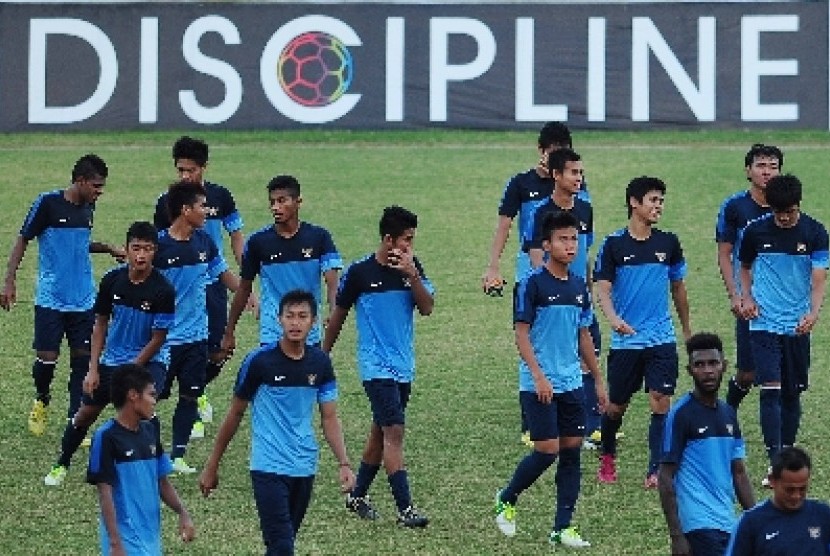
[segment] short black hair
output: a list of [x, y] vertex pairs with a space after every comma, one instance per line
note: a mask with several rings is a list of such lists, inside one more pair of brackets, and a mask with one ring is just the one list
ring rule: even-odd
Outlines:
[[136, 364], [125, 364], [116, 368], [112, 375], [111, 380], [110, 389], [111, 401], [116, 409], [123, 407], [126, 402], [129, 391], [134, 390], [140, 393], [144, 391], [147, 386], [154, 383], [152, 375], [146, 368]]
[[200, 195], [205, 197], [206, 193], [204, 187], [200, 184], [192, 183], [184, 181], [178, 181], [169, 186], [167, 197], [167, 205], [168, 215], [171, 222], [180, 216], [182, 212], [182, 207], [187, 206], [192, 206]]
[[208, 145], [204, 141], [187, 136], [183, 136], [174, 143], [172, 151], [172, 157], [175, 164], [178, 160], [185, 159], [192, 160], [200, 166], [204, 167], [208, 163], [209, 152]]
[[404, 234], [406, 230], [417, 228], [417, 215], [410, 211], [400, 206], [393, 205], [385, 208], [379, 223], [379, 231], [381, 238], [388, 235], [394, 239], [399, 237]]
[[666, 191], [666, 186], [664, 182], [656, 177], [641, 176], [631, 180], [627, 186], [625, 191], [627, 208], [629, 218], [633, 210], [630, 203], [631, 197], [641, 203], [648, 192], [653, 191], [658, 191], [664, 195]]
[[295, 177], [288, 175], [279, 175], [272, 178], [267, 185], [267, 189], [269, 193], [278, 190], [287, 190], [292, 198], [299, 198], [301, 191], [301, 187], [299, 182]]
[[579, 228], [579, 220], [571, 212], [565, 211], [556, 211], [548, 213], [543, 219], [542, 224], [542, 240], [549, 240], [554, 231], [572, 227], [578, 230]]
[[317, 303], [312, 293], [308, 291], [300, 289], [295, 289], [284, 294], [280, 300], [278, 314], [282, 315], [286, 307], [299, 304], [306, 303], [310, 306], [312, 317], [317, 317]]
[[570, 162], [576, 162], [581, 160], [581, 156], [570, 148], [566, 147], [552, 151], [549, 155], [548, 153], [547, 166], [552, 177], [555, 171], [563, 172], [567, 163]]
[[776, 479], [780, 479], [784, 470], [792, 472], [797, 472], [806, 467], [809, 472], [811, 469], [811, 459], [807, 452], [801, 448], [794, 446], [781, 448], [772, 458], [771, 463], [771, 476]]
[[723, 348], [722, 341], [719, 336], [713, 333], [702, 332], [692, 335], [686, 342], [686, 351], [690, 358], [694, 351], [699, 351], [715, 349], [723, 355]]
[[107, 178], [108, 174], [108, 168], [105, 162], [97, 155], [90, 153], [83, 156], [76, 161], [72, 169], [71, 178], [73, 182], [79, 179], [92, 179], [98, 177], [103, 178]]
[[745, 167], [749, 168], [756, 158], [762, 157], [775, 158], [778, 160], [779, 168], [783, 168], [784, 162], [784, 154], [777, 146], [767, 145], [760, 143], [754, 143], [745, 155]]
[[126, 242], [128, 245], [130, 241], [134, 239], [151, 242], [157, 245], [158, 241], [158, 232], [156, 228], [152, 223], [145, 221], [136, 221], [131, 224], [126, 233]]
[[544, 150], [555, 144], [561, 147], [572, 147], [572, 140], [569, 128], [563, 122], [547, 122], [541, 129], [538, 138], [538, 147]]
[[772, 211], [784, 211], [796, 205], [800, 205], [802, 198], [802, 185], [799, 179], [795, 176], [791, 174], [786, 174], [773, 177], [768, 181], [766, 189], [766, 199]]

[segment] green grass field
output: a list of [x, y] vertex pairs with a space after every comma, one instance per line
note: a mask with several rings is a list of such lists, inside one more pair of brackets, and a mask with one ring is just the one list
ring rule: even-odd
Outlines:
[[[485, 297], [479, 287], [496, 219], [496, 209], [506, 178], [536, 163], [535, 133], [438, 132], [362, 133], [324, 132], [203, 133], [212, 148], [208, 179], [230, 186], [250, 232], [270, 223], [264, 184], [278, 173], [293, 173], [303, 185], [303, 219], [329, 227], [346, 262], [376, 248], [378, 219], [383, 206], [400, 203], [421, 216], [415, 249], [437, 289], [435, 314], [417, 321], [418, 374], [408, 416], [407, 454], [414, 500], [433, 520], [425, 531], [402, 530], [394, 524], [394, 504], [382, 474], [371, 491], [383, 518], [374, 524], [359, 522], [344, 510], [336, 486], [336, 464], [324, 449], [314, 498], [298, 540], [298, 554], [544, 554], [551, 550], [547, 543], [554, 506], [553, 472], [549, 472], [519, 500], [519, 534], [511, 540], [500, 535], [491, 518], [492, 493], [507, 480], [526, 449], [519, 442], [516, 358], [509, 300]], [[743, 156], [751, 142], [779, 144], [786, 152], [785, 170], [800, 176], [806, 187], [803, 210], [830, 223], [830, 197], [824, 189], [830, 170], [826, 132], [699, 132], [605, 133], [576, 131], [574, 144], [583, 157], [594, 202], [597, 241], [626, 222], [624, 186], [634, 175], [657, 175], [669, 185], [662, 226], [678, 233], [686, 253], [693, 329], [720, 332], [733, 358], [733, 323], [717, 270], [713, 229], [718, 206], [727, 195], [744, 187]], [[33, 394], [30, 375], [33, 283], [37, 257], [33, 243], [18, 273], [18, 303], [11, 313], [0, 315], [0, 363], [3, 404], [0, 414], [0, 546], [5, 554], [91, 554], [97, 552], [97, 509], [94, 488], [84, 483], [86, 452], [79, 452], [62, 488], [46, 488], [41, 481], [57, 455], [66, 405], [67, 357], [59, 363], [47, 434], [31, 438], [25, 425]], [[96, 213], [95, 239], [120, 242], [130, 221], [151, 218], [156, 197], [175, 176], [169, 152], [177, 133], [0, 135], [4, 217], [0, 223], [3, 258], [12, 244], [29, 205], [39, 192], [65, 186], [75, 159], [87, 152], [96, 152], [108, 162], [111, 174]], [[583, 485], [576, 521], [594, 546], [588, 553], [654, 555], [668, 552], [667, 534], [657, 494], [641, 490], [646, 454], [647, 405], [640, 395], [627, 413], [619, 456], [619, 484], [597, 486], [595, 452], [583, 452]], [[196, 523], [199, 537], [186, 547], [176, 539], [174, 514], [164, 511], [165, 543], [167, 554], [247, 555], [263, 553], [247, 468], [249, 435], [246, 421], [223, 460], [219, 489], [209, 501], [200, 497], [195, 476], [173, 478]], [[830, 429], [822, 414], [830, 388], [827, 377], [830, 328], [822, 321], [814, 334], [812, 388], [807, 392], [800, 441], [815, 457], [812, 495], [826, 500], [829, 494], [827, 445]], [[358, 462], [369, 418], [368, 406], [356, 376], [354, 358], [354, 322], [351, 316], [333, 353], [341, 387], [340, 409], [352, 462]], [[226, 409], [241, 354], [255, 345], [255, 321], [246, 314], [237, 335], [239, 353], [209, 390], [220, 419]], [[766, 467], [758, 430], [757, 394], [748, 397], [740, 415], [749, 450], [748, 465], [756, 488]], [[187, 461], [201, 467], [212, 444], [217, 424], [209, 426], [207, 439], [192, 443]], [[502, 261], [502, 273], [511, 281], [516, 241], [515, 228]], [[113, 262], [99, 254], [93, 263], [99, 277]], [[173, 403], [158, 405], [167, 433]], [[680, 392], [687, 390], [690, 380], [681, 372]]]

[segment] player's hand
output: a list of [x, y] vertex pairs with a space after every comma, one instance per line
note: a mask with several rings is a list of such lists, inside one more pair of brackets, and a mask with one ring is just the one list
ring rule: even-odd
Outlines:
[[808, 313], [800, 319], [798, 324], [795, 329], [795, 334], [800, 335], [809, 334], [812, 330], [816, 323], [818, 319], [818, 314]]
[[216, 488], [218, 488], [218, 476], [216, 472], [207, 466], [206, 465], [199, 477], [199, 487], [202, 494], [205, 498], [209, 497]]
[[605, 413], [608, 403], [608, 398], [606, 390], [604, 385], [600, 382], [596, 382], [595, 389], [598, 401], [598, 409], [600, 413]]
[[414, 277], [418, 275], [418, 270], [414, 263], [414, 256], [411, 249], [402, 249], [394, 248], [387, 253], [388, 267], [398, 270], [410, 277]]
[[0, 293], [0, 305], [4, 310], [9, 311], [16, 302], [16, 285], [14, 281], [9, 282], [7, 281], [4, 286], [3, 290]]
[[183, 510], [179, 516], [178, 531], [180, 537], [183, 542], [191, 542], [196, 536], [196, 532], [194, 524], [188, 512]]
[[506, 282], [497, 269], [488, 268], [481, 278], [482, 289], [484, 293], [493, 296], [499, 295], [495, 292], [502, 290]]
[[672, 556], [691, 556], [692, 554], [691, 548], [685, 536], [686, 535], [671, 536], [671, 552]]
[[92, 396], [93, 392], [97, 389], [100, 382], [100, 376], [98, 371], [90, 369], [85, 376], [82, 387], [84, 392], [88, 395]]
[[354, 488], [356, 480], [353, 470], [348, 466], [339, 466], [339, 477], [341, 493], [346, 493], [351, 492]]
[[236, 346], [235, 342], [235, 338], [234, 334], [230, 333], [225, 333], [222, 338], [220, 342], [220, 351], [225, 353], [225, 360], [230, 359], [233, 355]]
[[741, 317], [746, 320], [751, 320], [757, 318], [759, 315], [759, 310], [757, 305], [754, 299], [751, 295], [747, 294], [741, 298]]
[[731, 306], [731, 311], [736, 318], [741, 318], [741, 312], [742, 296], [736, 293], [732, 296], [730, 300]]
[[257, 321], [260, 317], [260, 305], [259, 300], [256, 294], [252, 292], [249, 296], [244, 310], [250, 312]]
[[535, 377], [533, 378], [535, 391], [538, 399], [540, 403], [547, 404], [551, 403], [553, 395], [553, 387], [549, 380], [545, 376]]
[[626, 322], [619, 318], [614, 322], [612, 324], [612, 330], [622, 335], [632, 335], [637, 332]]

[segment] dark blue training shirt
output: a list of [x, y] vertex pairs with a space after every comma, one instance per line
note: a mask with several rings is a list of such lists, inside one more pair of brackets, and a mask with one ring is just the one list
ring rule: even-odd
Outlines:
[[576, 256], [569, 266], [569, 270], [584, 280], [587, 280], [588, 266], [588, 252], [594, 241], [593, 232], [593, 207], [577, 195], [574, 199], [574, 205], [572, 209], [565, 210], [559, 207], [550, 196], [532, 209], [531, 228], [523, 231], [522, 235], [524, 239], [523, 248], [527, 253], [531, 249], [542, 249], [542, 243], [545, 238], [541, 237], [544, 219], [549, 213], [564, 212], [569, 212], [578, 219], [578, 246]]
[[768, 500], [743, 513], [735, 527], [726, 552], [726, 556], [830, 556], [830, 508], [826, 503], [807, 499], [799, 510], [792, 512], [779, 510]]
[[740, 247], [740, 238], [743, 230], [748, 223], [770, 212], [770, 208], [758, 204], [751, 196], [750, 191], [742, 191], [727, 198], [722, 204], [718, 214], [715, 232], [715, 242], [720, 243], [728, 243], [733, 246], [731, 257], [733, 268], [733, 278], [735, 282], [737, 291], [740, 291], [740, 280], [738, 274], [740, 263], [738, 255]]

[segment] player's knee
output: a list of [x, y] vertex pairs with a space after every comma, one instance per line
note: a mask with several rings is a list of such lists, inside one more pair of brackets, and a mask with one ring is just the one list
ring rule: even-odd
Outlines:
[[754, 371], [739, 371], [735, 376], [735, 381], [740, 388], [744, 389], [748, 389], [753, 385], [754, 381]]
[[59, 355], [58, 352], [50, 351], [36, 351], [36, 358], [39, 363], [46, 365], [56, 365], [58, 360]]

